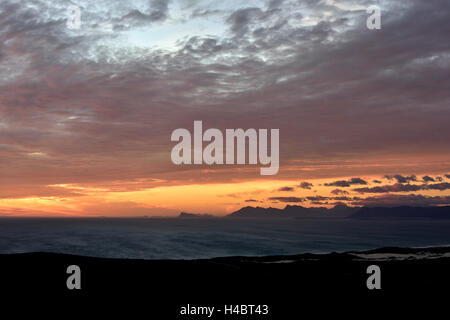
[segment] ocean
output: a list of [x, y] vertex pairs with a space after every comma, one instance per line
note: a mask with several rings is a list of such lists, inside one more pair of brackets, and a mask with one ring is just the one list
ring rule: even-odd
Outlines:
[[373, 249], [387, 246], [410, 247], [445, 246], [450, 245], [450, 220], [424, 220], [366, 221], [346, 219], [315, 220], [301, 219], [255, 220], [247, 219], [164, 219], [136, 218], [0, 218], [0, 254], [35, 252], [48, 252], [110, 258], [147, 259], [195, 259], [234, 256], [253, 256], [286, 255], [305, 253], [323, 253]]

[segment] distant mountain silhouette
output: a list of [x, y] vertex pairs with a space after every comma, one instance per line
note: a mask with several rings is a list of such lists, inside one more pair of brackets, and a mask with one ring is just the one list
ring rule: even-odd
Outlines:
[[[224, 217], [227, 218], [250, 218], [254, 219], [283, 218], [299, 219], [306, 218], [339, 218], [362, 219], [421, 219], [425, 218], [432, 219], [450, 219], [450, 206], [442, 207], [410, 207], [406, 206], [394, 207], [351, 207], [344, 204], [337, 204], [334, 208], [318, 207], [306, 207], [295, 205], [287, 205], [284, 209], [256, 207], [246, 206]], [[184, 219], [214, 218], [215, 216], [207, 214], [195, 214], [183, 212], [177, 217]]]
[[247, 206], [240, 209], [228, 215], [227, 217], [232, 217], [232, 218], [236, 217], [255, 218], [268, 218], [281, 217], [283, 210], [281, 209], [273, 208], [269, 207], [269, 208]]
[[195, 214], [191, 213], [181, 212], [179, 216], [177, 218], [187, 219], [198, 218], [214, 218], [215, 216], [208, 214]]
[[310, 208], [294, 205], [287, 205], [284, 209], [272, 208], [252, 207], [250, 206], [244, 207], [228, 215], [227, 217], [234, 218], [316, 218], [343, 217], [347, 217], [356, 212], [360, 208], [347, 206], [344, 204], [339, 204], [330, 209], [323, 207], [310, 207]]
[[355, 219], [408, 219], [417, 218], [440, 219], [450, 219], [450, 206], [440, 207], [415, 207], [404, 206], [400, 207], [365, 207], [361, 208], [354, 214], [349, 217]]

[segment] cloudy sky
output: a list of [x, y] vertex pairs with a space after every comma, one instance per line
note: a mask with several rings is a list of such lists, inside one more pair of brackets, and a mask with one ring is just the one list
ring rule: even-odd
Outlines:
[[[284, 207], [287, 203], [308, 206], [331, 206], [339, 202], [355, 205], [441, 205], [450, 203], [450, 23], [450, 2], [446, 0], [254, 0], [238, 1], [182, 0], [86, 0], [2, 0], [0, 4], [0, 215], [173, 215], [181, 211], [223, 214], [247, 205]], [[280, 128], [280, 170], [277, 176], [261, 177], [258, 166], [176, 166], [170, 161], [172, 131], [178, 127], [192, 130], [193, 120], [202, 120], [204, 128]], [[366, 26], [370, 4], [381, 7], [381, 30], [369, 30]], [[68, 8], [72, 5], [80, 7], [81, 20], [80, 29], [67, 28]]]

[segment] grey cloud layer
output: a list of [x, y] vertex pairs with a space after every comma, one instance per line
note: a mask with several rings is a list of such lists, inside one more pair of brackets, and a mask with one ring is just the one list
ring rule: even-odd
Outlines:
[[[450, 2], [444, 0], [384, 1], [383, 28], [379, 32], [365, 29], [365, 10], [347, 10], [318, 1], [268, 1], [266, 6], [220, 11], [228, 31], [223, 37], [194, 35], [180, 41], [177, 50], [169, 51], [111, 45], [122, 31], [169, 20], [172, 15], [169, 1], [157, 0], [134, 6], [121, 2], [97, 2], [94, 10], [83, 6], [85, 28], [78, 31], [68, 31], [65, 26], [66, 1], [1, 1], [0, 6], [0, 148], [3, 182], [18, 183], [18, 177], [31, 176], [29, 183], [93, 182], [151, 176], [167, 177], [167, 171], [192, 169], [174, 168], [169, 161], [171, 130], [178, 128], [191, 128], [193, 120], [201, 119], [206, 126], [218, 128], [281, 128], [281, 164], [299, 158], [319, 157], [331, 159], [337, 155], [352, 158], [364, 153], [404, 153], [435, 154], [446, 152], [450, 136], [449, 119], [450, 44], [449, 39]], [[186, 15], [215, 10], [197, 7], [193, 1], [187, 8]], [[341, 1], [350, 5], [365, 5], [371, 2]], [[317, 24], [306, 24], [312, 19], [319, 19]], [[107, 31], [108, 22], [116, 32]]]

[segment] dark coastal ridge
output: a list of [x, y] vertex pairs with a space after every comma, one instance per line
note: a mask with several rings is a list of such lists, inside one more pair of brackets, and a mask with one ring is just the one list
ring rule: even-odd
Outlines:
[[[306, 207], [294, 205], [288, 205], [283, 209], [269, 207], [269, 208], [246, 206], [224, 217], [227, 218], [258, 218], [262, 219], [281, 218], [344, 218], [364, 220], [375, 219], [434, 219], [450, 219], [450, 206], [422, 207], [401, 206], [395, 207], [351, 207], [344, 204], [339, 204], [332, 208], [320, 207]], [[182, 212], [177, 218], [213, 218], [214, 216], [206, 214], [195, 214]]]
[[[2, 289], [12, 297], [40, 299], [48, 301], [67, 300], [79, 306], [84, 303], [107, 307], [109, 311], [132, 306], [131, 311], [142, 310], [155, 315], [162, 315], [161, 319], [178, 319], [179, 308], [184, 305], [206, 305], [219, 307], [225, 304], [266, 304], [270, 306], [270, 317], [252, 317], [248, 319], [284, 319], [283, 317], [313, 312], [317, 315], [334, 314], [347, 314], [350, 309], [363, 307], [372, 308], [371, 313], [378, 312], [374, 306], [383, 306], [379, 313], [389, 307], [400, 312], [409, 312], [413, 301], [419, 301], [422, 308], [430, 297], [448, 297], [447, 291], [450, 286], [450, 247], [430, 248], [383, 248], [369, 251], [321, 254], [307, 254], [284, 256], [254, 257], [234, 257], [197, 260], [152, 260], [108, 259], [47, 253], [35, 253], [0, 255], [0, 270], [2, 277]], [[79, 265], [82, 273], [81, 290], [70, 291], [66, 287], [66, 270], [69, 265]], [[368, 290], [366, 283], [368, 277], [367, 268], [371, 265], [378, 265], [381, 271], [381, 290]], [[231, 318], [217, 315], [212, 319], [227, 319]]]

